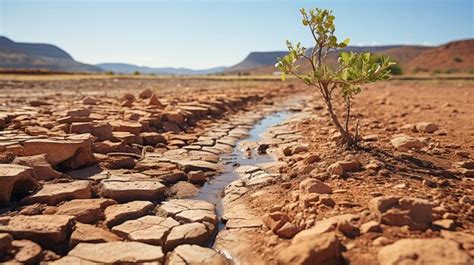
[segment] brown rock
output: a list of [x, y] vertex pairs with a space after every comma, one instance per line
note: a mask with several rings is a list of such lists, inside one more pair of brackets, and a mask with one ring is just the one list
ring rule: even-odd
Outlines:
[[100, 243], [96, 244], [90, 243], [81, 243], [69, 252], [68, 257], [76, 258], [83, 261], [87, 261], [102, 264], [125, 264], [148, 263], [160, 263], [164, 262], [164, 256], [161, 247], [146, 244], [138, 242], [109, 242], [107, 243]]
[[188, 180], [192, 183], [202, 183], [206, 181], [206, 176], [204, 172], [200, 170], [198, 171], [191, 171], [187, 174], [188, 176]]
[[207, 230], [207, 228], [204, 224], [200, 223], [190, 223], [177, 226], [172, 228], [166, 239], [165, 245], [165, 249], [169, 251], [172, 250], [179, 245], [188, 244], [194, 244], [204, 246], [208, 243], [211, 237], [211, 232]]
[[148, 212], [152, 210], [154, 205], [148, 201], [135, 201], [123, 204], [118, 204], [107, 207], [104, 212], [105, 216], [105, 220], [104, 224], [106, 224], [109, 228], [120, 224], [128, 220], [138, 218], [148, 214]]
[[299, 232], [298, 228], [293, 224], [289, 222], [287, 222], [277, 230], [276, 233], [278, 235], [281, 237], [289, 239], [291, 238]]
[[22, 264], [35, 264], [39, 263], [40, 259], [41, 259], [42, 249], [39, 245], [31, 241], [27, 240], [14, 240], [12, 243], [13, 250], [14, 254], [14, 259], [7, 262], [15, 263], [16, 262]]
[[75, 216], [77, 221], [83, 223], [93, 223], [98, 221], [104, 219], [104, 215], [103, 211], [109, 206], [116, 204], [115, 200], [107, 199], [77, 199], [65, 203], [59, 206], [56, 211], [56, 214], [64, 215], [68, 215]]
[[381, 265], [410, 264], [424, 265], [439, 264], [467, 264], [465, 265], [472, 264], [473, 260], [465, 252], [461, 250], [456, 242], [450, 240], [437, 238], [430, 239], [402, 239], [390, 245], [383, 247], [379, 252], [377, 257]]
[[38, 180], [49, 180], [61, 177], [61, 173], [53, 169], [47, 160], [45, 154], [41, 154], [39, 155], [23, 157], [16, 157], [12, 163], [14, 164], [26, 166], [33, 168], [34, 174], [34, 178]]
[[304, 265], [325, 264], [342, 264], [341, 249], [341, 245], [335, 234], [336, 233], [326, 233], [313, 238], [310, 240], [300, 241], [293, 239], [291, 245], [279, 252], [277, 256], [277, 264], [300, 264]]
[[139, 93], [139, 97], [143, 99], [145, 99], [150, 98], [153, 94], [153, 93], [150, 89], [146, 89], [144, 90]]
[[148, 105], [155, 106], [159, 108], [164, 108], [164, 106], [158, 99], [154, 93], [149, 100], [148, 103]]
[[404, 134], [399, 134], [401, 135], [397, 135], [392, 138], [391, 143], [395, 148], [414, 149], [419, 149], [424, 146], [423, 145], [420, 141], [415, 138], [409, 136]]
[[149, 145], [154, 147], [155, 146], [160, 143], [166, 143], [166, 140], [164, 136], [155, 132], [144, 132], [140, 134], [140, 137], [142, 137], [144, 145]]
[[134, 220], [127, 221], [120, 225], [113, 227], [112, 231], [123, 238], [127, 239], [131, 241], [137, 241], [149, 244], [163, 246], [166, 238], [172, 228], [180, 225], [179, 223], [170, 217], [150, 216], [145, 216], [138, 219]]
[[25, 239], [33, 241], [48, 249], [60, 250], [67, 245], [67, 241], [74, 225], [74, 217], [70, 216], [56, 215], [45, 215], [27, 216], [19, 215], [14, 217], [4, 217], [0, 218], [0, 232], [6, 232], [11, 234], [16, 239]]
[[377, 232], [375, 233], [382, 232], [382, 230], [380, 226], [379, 222], [375, 221], [369, 221], [369, 222], [362, 224], [360, 228], [360, 232], [364, 234], [364, 233], [373, 232]]
[[11, 248], [11, 246], [13, 239], [11, 235], [7, 233], [0, 233], [0, 256], [5, 253], [5, 252]]
[[181, 245], [176, 247], [172, 253], [171, 253], [167, 262], [167, 265], [185, 265], [183, 264], [192, 265], [199, 265], [203, 264], [210, 265], [226, 265], [231, 264], [223, 255], [213, 250], [213, 249], [201, 247], [196, 245]]
[[428, 133], [432, 133], [438, 130], [439, 128], [437, 125], [431, 122], [420, 122], [415, 125], [416, 131], [421, 132]]
[[70, 248], [74, 247], [80, 243], [101, 243], [118, 241], [122, 240], [118, 236], [105, 229], [94, 226], [93, 225], [77, 223], [74, 231], [71, 236], [70, 241]]
[[286, 223], [289, 222], [289, 219], [287, 215], [279, 211], [274, 211], [276, 212], [272, 212], [265, 217], [264, 220], [264, 224], [269, 228], [275, 233]]
[[103, 197], [110, 198], [115, 200], [119, 202], [125, 202], [137, 200], [156, 200], [160, 198], [163, 198], [166, 187], [161, 183], [157, 180], [142, 180], [132, 181], [110, 180], [105, 180], [101, 182], [99, 194]]
[[13, 193], [26, 195], [30, 191], [35, 189], [37, 185], [37, 182], [34, 178], [34, 172], [33, 168], [19, 165], [4, 164], [0, 164], [0, 203], [5, 202], [9, 202]]
[[309, 178], [304, 180], [300, 183], [299, 189], [300, 188], [300, 193], [311, 193], [324, 194], [328, 194], [332, 193], [332, 188], [323, 182], [320, 181], [316, 179]]
[[55, 205], [63, 201], [75, 199], [86, 199], [91, 198], [91, 183], [88, 181], [72, 181], [74, 182], [62, 183], [48, 183], [44, 185], [41, 190], [34, 194], [23, 199], [21, 203], [28, 204], [41, 203], [51, 205]]
[[438, 220], [433, 222], [434, 227], [440, 229], [451, 230], [455, 230], [455, 228], [456, 226], [454, 221], [450, 219], [444, 219], [442, 220]]

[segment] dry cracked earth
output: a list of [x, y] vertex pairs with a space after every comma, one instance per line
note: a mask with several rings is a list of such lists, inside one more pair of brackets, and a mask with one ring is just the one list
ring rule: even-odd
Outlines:
[[48, 81], [0, 81], [0, 262], [15, 264], [328, 264], [474, 264], [474, 122], [474, 82], [467, 80], [433, 81], [390, 81], [368, 86], [355, 102], [353, 119], [359, 121], [361, 140], [357, 149], [347, 150], [340, 146], [341, 137], [331, 124], [324, 105], [314, 92], [296, 83], [271, 81], [222, 81], [218, 80], [113, 78]]

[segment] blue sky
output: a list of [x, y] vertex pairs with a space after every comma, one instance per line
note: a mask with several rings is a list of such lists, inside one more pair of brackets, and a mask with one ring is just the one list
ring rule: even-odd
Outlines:
[[52, 43], [66, 50], [77, 60], [88, 63], [120, 62], [159, 67], [164, 66], [202, 68], [231, 65], [240, 61], [251, 51], [285, 50], [285, 40], [300, 41], [307, 46], [311, 46], [310, 34], [300, 23], [299, 8], [323, 7], [333, 9], [336, 19], [336, 35], [342, 38], [350, 38], [353, 45], [415, 44], [436, 45], [459, 39], [474, 38], [473, 0], [329, 0], [307, 1], [290, 0], [286, 1], [272, 0], [249, 1], [219, 0], [198, 1], [182, 0], [61, 0], [0, 0], [0, 34], [17, 41]]

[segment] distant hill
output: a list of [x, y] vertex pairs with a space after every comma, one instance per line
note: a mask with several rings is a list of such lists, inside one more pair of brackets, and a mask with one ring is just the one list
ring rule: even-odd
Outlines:
[[103, 70], [97, 66], [80, 63], [74, 60], [68, 53], [56, 46], [50, 44], [30, 43], [23, 43], [15, 42], [5, 37], [0, 36], [0, 68], [7, 69], [29, 69], [27, 70], [38, 69], [62, 72], [99, 72]]
[[208, 69], [198, 70], [191, 69], [187, 68], [154, 68], [143, 66], [139, 66], [131, 64], [117, 63], [102, 63], [96, 65], [106, 71], [111, 71], [115, 73], [124, 74], [132, 74], [137, 71], [143, 74], [171, 75], [202, 75], [219, 73], [225, 70], [227, 67], [217, 67]]
[[[388, 56], [394, 60], [407, 72], [412, 72], [417, 70], [434, 71], [459, 71], [464, 72], [474, 70], [474, 40], [469, 40], [456, 41], [436, 47], [429, 46], [409, 45], [371, 46], [348, 46], [343, 50], [349, 52], [368, 52]], [[278, 70], [273, 66], [277, 63], [277, 58], [288, 54], [284, 50], [277, 52], [252, 52], [241, 62], [226, 69], [224, 73], [233, 74], [271, 74]], [[328, 56], [328, 64], [336, 66], [339, 52], [331, 52]], [[303, 60], [300, 64], [300, 69], [304, 70], [308, 70], [311, 65]], [[310, 47], [306, 54], [310, 54], [312, 49]]]
[[285, 56], [288, 53], [285, 51], [278, 51], [276, 52], [253, 52], [248, 55], [243, 61], [237, 64], [226, 69], [224, 72], [228, 73], [232, 73], [245, 71], [250, 69], [272, 65], [275, 65], [277, 58]]
[[474, 71], [474, 39], [466, 40], [454, 41], [422, 52], [412, 59], [407, 65], [410, 70], [435, 71], [457, 71], [459, 72]]

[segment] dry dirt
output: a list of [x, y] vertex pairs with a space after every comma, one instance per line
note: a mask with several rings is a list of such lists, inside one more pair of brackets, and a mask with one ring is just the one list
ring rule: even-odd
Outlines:
[[[0, 262], [72, 264], [123, 263], [220, 264], [472, 264], [474, 253], [474, 108], [474, 82], [469, 80], [389, 81], [369, 86], [355, 100], [353, 126], [358, 119], [362, 141], [356, 150], [346, 150], [340, 146], [338, 137], [317, 94], [295, 82], [236, 80], [106, 78], [70, 80], [0, 80]], [[229, 168], [240, 176], [222, 191], [222, 209], [195, 196], [204, 182], [218, 181], [220, 173], [229, 169], [221, 158], [240, 147], [244, 152], [269, 154], [275, 161], [249, 166], [235, 164]], [[265, 132], [256, 143], [241, 142], [257, 122], [273, 112], [292, 110], [289, 119]]]

